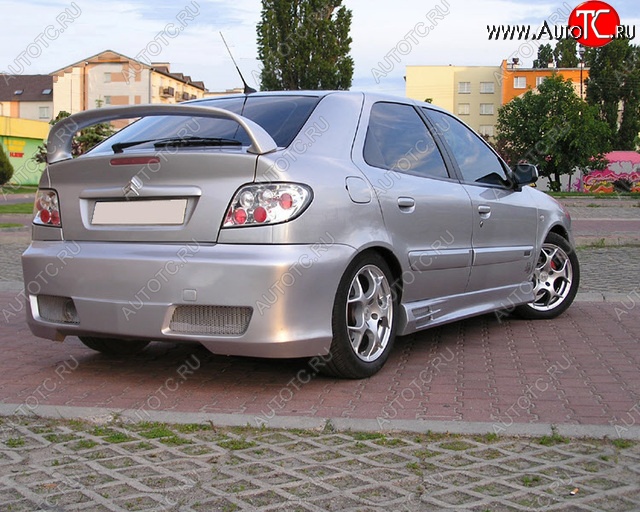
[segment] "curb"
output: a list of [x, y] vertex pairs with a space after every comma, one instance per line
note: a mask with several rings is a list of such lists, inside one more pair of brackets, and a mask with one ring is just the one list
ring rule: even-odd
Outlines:
[[[51, 419], [79, 419], [98, 424], [106, 424], [117, 418], [126, 420], [134, 424], [143, 421], [176, 424], [210, 424], [226, 427], [249, 427], [256, 428], [322, 430], [329, 428], [338, 431], [436, 433], [466, 435], [477, 435], [496, 434], [495, 423], [484, 422], [403, 420], [384, 420], [384, 427], [375, 419], [341, 418], [316, 418], [292, 416], [276, 416], [270, 420], [268, 424], [257, 424], [255, 416], [239, 414], [223, 414], [153, 411], [144, 410], [144, 419], [136, 411], [128, 409], [119, 409], [113, 410], [102, 408], [40, 405], [37, 409], [37, 414], [17, 414], [18, 409], [25, 404], [12, 404], [2, 403], [0, 407], [0, 416], [18, 416], [39, 417]], [[507, 427], [500, 427], [499, 435], [534, 437], [557, 434], [573, 438], [602, 438], [640, 440], [640, 426], [619, 427], [608, 425], [514, 423]]]

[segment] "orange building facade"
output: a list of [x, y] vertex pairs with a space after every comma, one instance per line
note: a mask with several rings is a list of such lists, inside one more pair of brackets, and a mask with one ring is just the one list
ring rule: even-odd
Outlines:
[[556, 73], [566, 79], [571, 80], [578, 96], [584, 97], [586, 90], [585, 82], [589, 75], [589, 68], [521, 68], [514, 64], [503, 60], [501, 67], [502, 91], [502, 105], [506, 104], [515, 98], [520, 96], [531, 89], [535, 89], [547, 78]]

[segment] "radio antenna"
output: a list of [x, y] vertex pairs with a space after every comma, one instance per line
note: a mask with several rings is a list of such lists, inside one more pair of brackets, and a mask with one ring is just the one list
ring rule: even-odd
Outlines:
[[249, 94], [257, 92], [257, 91], [248, 85], [243, 76], [227, 44], [221, 31], [220, 30], [220, 35], [227, 50], [232, 60], [241, 79], [244, 86], [244, 94], [248, 95]]

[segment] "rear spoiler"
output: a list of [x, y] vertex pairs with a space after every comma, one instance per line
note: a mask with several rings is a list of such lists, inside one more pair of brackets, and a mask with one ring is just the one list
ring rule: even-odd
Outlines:
[[47, 144], [47, 162], [51, 164], [72, 158], [72, 141], [74, 136], [78, 131], [95, 124], [121, 119], [127, 119], [152, 116], [175, 116], [198, 117], [224, 119], [234, 121], [244, 128], [252, 142], [247, 151], [250, 153], [259, 155], [269, 153], [277, 149], [277, 145], [271, 136], [258, 124], [244, 117], [229, 111], [217, 108], [193, 105], [153, 104], [122, 107], [108, 107], [84, 111], [67, 117], [54, 125], [49, 134]]

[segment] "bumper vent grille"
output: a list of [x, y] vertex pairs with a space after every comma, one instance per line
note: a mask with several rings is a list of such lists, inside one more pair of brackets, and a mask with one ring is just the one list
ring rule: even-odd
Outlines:
[[252, 307], [208, 306], [198, 306], [178, 306], [174, 312], [169, 326], [172, 332], [186, 334], [223, 335], [243, 335], [248, 328], [253, 311]]
[[73, 299], [69, 297], [54, 296], [46, 295], [39, 295], [37, 299], [39, 316], [46, 321], [55, 323], [72, 324], [80, 324], [79, 319]]

